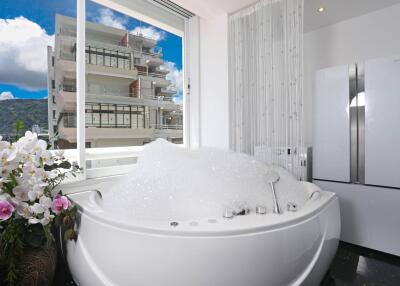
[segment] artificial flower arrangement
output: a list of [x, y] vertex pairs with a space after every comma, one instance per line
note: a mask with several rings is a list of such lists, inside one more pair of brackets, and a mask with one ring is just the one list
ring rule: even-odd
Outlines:
[[55, 227], [62, 225], [66, 229], [64, 239], [76, 239], [75, 223], [76, 209], [71, 203], [68, 198], [55, 190], [62, 181], [70, 175], [75, 176], [80, 170], [78, 166], [69, 162], [60, 151], [49, 152], [47, 142], [38, 138], [36, 134], [29, 131], [15, 143], [3, 141], [0, 135], [0, 265], [5, 273], [3, 278], [5, 285], [14, 285], [19, 278], [18, 265], [24, 255], [24, 251], [30, 248], [48, 247], [54, 244], [53, 232]]

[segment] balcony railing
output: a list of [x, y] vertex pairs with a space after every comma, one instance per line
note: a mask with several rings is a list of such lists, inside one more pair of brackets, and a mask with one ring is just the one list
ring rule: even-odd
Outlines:
[[65, 84], [61, 86], [60, 89], [61, 90], [67, 92], [76, 92], [76, 85], [69, 84]]
[[183, 130], [183, 125], [175, 124], [151, 124], [151, 128], [152, 128], [160, 130]]
[[60, 59], [68, 61], [75, 61], [75, 54], [66, 52], [60, 52]]
[[157, 101], [161, 102], [165, 101], [169, 102], [173, 102], [174, 101], [174, 97], [170, 96], [166, 96], [146, 95], [142, 95], [138, 97], [134, 97], [127, 93], [121, 92], [122, 93], [116, 92], [111, 92], [106, 91], [100, 92], [95, 92], [87, 91], [86, 95], [91, 96], [97, 96], [114, 97], [112, 96], [119, 97], [125, 97], [131, 99], [144, 99]]

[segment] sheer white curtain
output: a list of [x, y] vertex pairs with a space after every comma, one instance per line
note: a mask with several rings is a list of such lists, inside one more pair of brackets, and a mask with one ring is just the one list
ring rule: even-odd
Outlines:
[[300, 179], [302, 170], [301, 155], [303, 148], [303, 83], [303, 0], [263, 0], [249, 7], [229, 16], [229, 59], [230, 103], [230, 145], [232, 150], [257, 156], [269, 163], [285, 167]]

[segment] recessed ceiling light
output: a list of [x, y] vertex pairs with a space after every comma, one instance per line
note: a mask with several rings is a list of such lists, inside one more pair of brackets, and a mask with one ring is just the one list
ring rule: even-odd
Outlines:
[[319, 7], [318, 9], [318, 13], [319, 12], [321, 13], [325, 11], [325, 8], [323, 7]]

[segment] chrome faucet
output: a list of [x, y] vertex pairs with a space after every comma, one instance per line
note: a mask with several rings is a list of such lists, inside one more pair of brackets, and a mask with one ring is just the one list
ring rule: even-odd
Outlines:
[[273, 212], [277, 214], [281, 214], [282, 213], [278, 203], [276, 193], [274, 184], [275, 185], [280, 179], [280, 175], [275, 171], [272, 170], [268, 171], [266, 175], [265, 180], [269, 185], [271, 189], [273, 196], [274, 204], [274, 208]]

